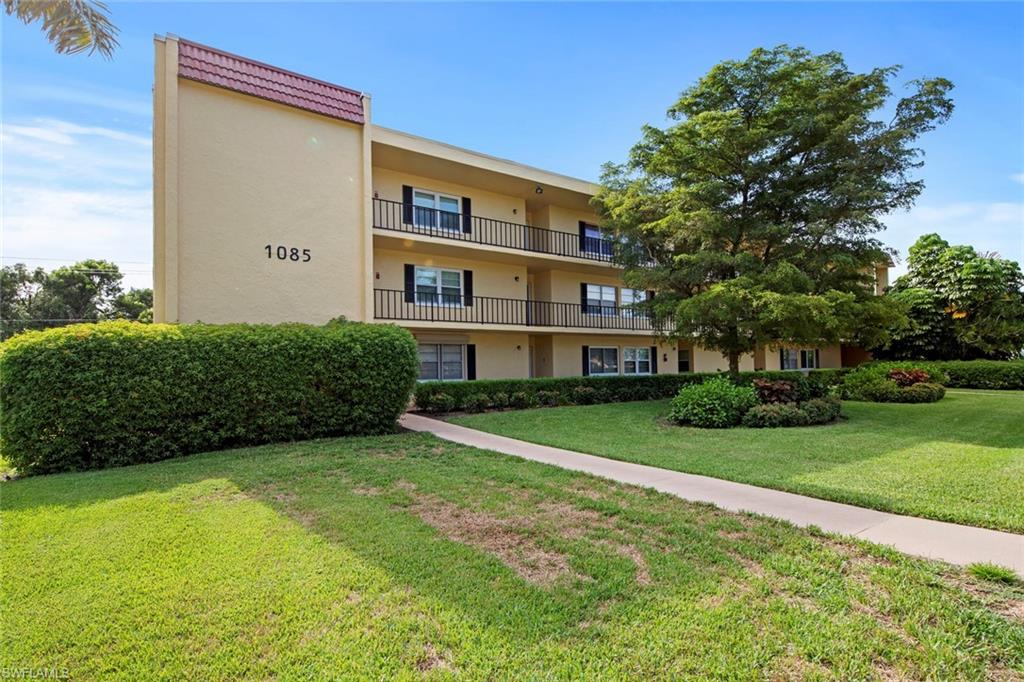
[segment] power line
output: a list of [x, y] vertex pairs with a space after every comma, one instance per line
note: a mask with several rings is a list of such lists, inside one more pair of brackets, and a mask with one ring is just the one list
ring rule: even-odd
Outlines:
[[[80, 262], [86, 260], [95, 260], [88, 258], [81, 258], [77, 259], [71, 258], [28, 257], [21, 256], [0, 256], [0, 259], [7, 260], [21, 260], [44, 261], [76, 262]], [[152, 265], [152, 262], [118, 260], [115, 262], [140, 265]], [[94, 259], [98, 261], [103, 259]]]

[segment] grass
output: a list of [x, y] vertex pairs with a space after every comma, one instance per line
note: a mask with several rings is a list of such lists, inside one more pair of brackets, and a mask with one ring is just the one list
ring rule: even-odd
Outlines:
[[1011, 569], [1000, 565], [986, 562], [980, 562], [968, 565], [967, 569], [970, 574], [983, 580], [1011, 585], [1018, 583], [1020, 580], [1016, 573]]
[[1016, 532], [1024, 532], [1024, 391], [956, 391], [937, 403], [916, 405], [844, 402], [843, 414], [849, 418], [833, 425], [800, 428], [707, 430], [674, 426], [664, 421], [669, 409], [667, 401], [644, 402], [486, 413], [453, 418], [454, 422], [488, 432], [632, 462], [753, 484], [882, 510]]
[[1024, 674], [1024, 587], [984, 582], [959, 569], [794, 528], [781, 522], [734, 514], [548, 466], [450, 444], [422, 433], [375, 438], [328, 440], [236, 450], [107, 471], [28, 478], [2, 484], [0, 669], [29, 667], [65, 671], [72, 679], [258, 679], [463, 677], [538, 678], [981, 678]]

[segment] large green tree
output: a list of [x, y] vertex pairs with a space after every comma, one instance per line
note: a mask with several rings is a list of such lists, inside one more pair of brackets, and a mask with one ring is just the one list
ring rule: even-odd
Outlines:
[[907, 95], [894, 101], [891, 85], [900, 67], [881, 67], [862, 74], [850, 71], [839, 53], [813, 54], [803, 48], [755, 49], [745, 61], [722, 61], [685, 92], [667, 113], [675, 123], [663, 129], [647, 125], [625, 164], [606, 165], [595, 203], [607, 228], [631, 247], [620, 250], [627, 283], [657, 292], [651, 309], [658, 319], [674, 318], [670, 331], [723, 353], [735, 373], [741, 355], [763, 344], [853, 341], [873, 346], [900, 313], [891, 301], [871, 295], [874, 265], [889, 261], [889, 253], [874, 235], [884, 228], [879, 218], [892, 210], [909, 208], [924, 186], [909, 174], [922, 163], [916, 139], [952, 114], [951, 82], [940, 78], [912, 81]]
[[144, 321], [152, 321], [152, 289], [134, 289], [124, 292], [121, 284], [123, 275], [115, 263], [103, 260], [89, 259], [67, 266], [59, 267], [48, 273], [41, 268], [30, 270], [23, 264], [3, 267], [0, 275], [0, 339], [28, 329], [38, 329], [84, 321], [97, 321], [105, 319], [130, 319]]
[[936, 234], [923, 235], [908, 251], [908, 273], [894, 281], [888, 295], [907, 309], [909, 324], [892, 329], [889, 339], [873, 351], [880, 357], [900, 359], [965, 359], [986, 358], [1003, 359], [1019, 357], [1024, 346], [1024, 275], [1018, 262], [980, 253], [969, 245], [951, 245]]

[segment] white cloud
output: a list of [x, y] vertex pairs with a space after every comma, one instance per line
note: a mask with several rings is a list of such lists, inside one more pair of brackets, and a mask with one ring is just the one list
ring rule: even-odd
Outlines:
[[27, 121], [4, 122], [2, 129], [3, 153], [2, 251], [4, 265], [16, 262], [12, 256], [48, 268], [61, 264], [50, 259], [80, 260], [86, 258], [102, 258], [122, 263], [128, 286], [151, 286], [150, 268], [152, 211], [150, 139], [131, 132], [106, 127], [86, 126], [58, 119], [34, 119]]
[[152, 112], [152, 102], [148, 99], [139, 97], [134, 93], [117, 90], [97, 91], [94, 83], [86, 84], [70, 84], [61, 87], [37, 84], [15, 84], [9, 88], [9, 94], [21, 101], [41, 101], [66, 103], [116, 111], [148, 118]]
[[[980, 251], [996, 251], [1003, 257], [1024, 263], [1024, 202], [960, 202], [938, 205], [919, 205], [907, 213], [892, 215], [884, 220], [888, 228], [881, 236], [885, 242], [899, 250], [901, 258], [905, 260], [908, 248], [923, 234], [936, 233], [952, 244], [970, 244]], [[905, 262], [897, 265], [894, 274], [902, 274], [906, 269]]]
[[1010, 176], [1010, 179], [1015, 182], [1022, 184], [1024, 184], [1024, 173], [1018, 173]]

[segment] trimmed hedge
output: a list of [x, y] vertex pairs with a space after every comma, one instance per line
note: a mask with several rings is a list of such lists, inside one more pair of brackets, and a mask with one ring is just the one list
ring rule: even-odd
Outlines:
[[0, 424], [3, 454], [22, 473], [90, 469], [153, 461], [184, 454], [235, 446], [339, 435], [383, 433], [394, 429], [397, 418], [406, 407], [418, 373], [417, 347], [410, 333], [395, 326], [337, 322], [321, 327], [305, 325], [177, 325], [107, 322], [69, 326], [18, 335], [0, 345]]
[[[683, 387], [726, 375], [720, 373], [698, 373], [666, 374], [632, 377], [622, 376], [479, 380], [459, 382], [421, 382], [415, 388], [415, 402], [418, 409], [431, 412], [446, 412], [458, 410], [500, 408], [507, 406], [516, 409], [534, 407], [540, 404], [590, 404], [673, 398]], [[744, 372], [739, 374], [739, 384], [750, 385], [755, 378], [773, 380], [784, 379], [795, 383], [800, 402], [825, 395], [830, 387], [839, 384], [844, 373], [849, 370], [825, 369], [807, 373], [796, 371]], [[486, 407], [480, 406], [480, 396], [486, 396], [488, 403]]]
[[901, 362], [899, 363], [872, 363], [863, 365], [844, 376], [841, 391], [843, 397], [854, 400], [876, 402], [903, 403], [920, 403], [935, 402], [943, 398], [945, 394], [944, 384], [949, 378], [936, 366], [913, 362]]
[[937, 370], [946, 375], [948, 381], [942, 382], [949, 388], [987, 389], [1002, 390], [1024, 390], [1024, 360], [1003, 361], [993, 360], [956, 361], [933, 361], [871, 362], [868, 366], [883, 366], [889, 368], [911, 365], [928, 370]]
[[681, 389], [676, 397], [672, 399], [669, 419], [676, 423], [704, 428], [727, 428], [738, 425], [746, 413], [758, 404], [758, 398], [754, 389], [748, 385], [736, 385], [725, 376], [719, 376]]
[[832, 422], [839, 417], [841, 406], [839, 399], [829, 397], [811, 399], [802, 404], [790, 403], [765, 403], [754, 407], [745, 413], [742, 419], [742, 425], [751, 428], [767, 428], [792, 427], [823, 424]]

